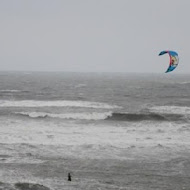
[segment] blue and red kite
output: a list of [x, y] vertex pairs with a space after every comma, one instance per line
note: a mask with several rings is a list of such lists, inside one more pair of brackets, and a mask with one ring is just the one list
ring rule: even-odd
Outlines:
[[169, 54], [170, 60], [169, 66], [165, 73], [167, 73], [173, 71], [177, 66], [179, 62], [179, 58], [177, 53], [174, 51], [162, 51], [159, 53], [159, 57], [160, 55]]

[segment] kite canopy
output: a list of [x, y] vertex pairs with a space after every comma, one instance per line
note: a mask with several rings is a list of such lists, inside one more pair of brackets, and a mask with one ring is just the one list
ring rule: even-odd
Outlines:
[[169, 66], [167, 70], [166, 69], [166, 73], [169, 72], [173, 71], [177, 66], [179, 62], [179, 58], [177, 53], [174, 51], [162, 51], [159, 53], [159, 57], [160, 55], [169, 54], [170, 60]]

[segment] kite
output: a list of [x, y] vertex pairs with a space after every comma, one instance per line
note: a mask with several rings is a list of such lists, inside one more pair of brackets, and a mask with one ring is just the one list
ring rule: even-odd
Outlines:
[[179, 62], [179, 58], [177, 53], [174, 51], [162, 51], [159, 53], [159, 57], [160, 55], [169, 54], [170, 60], [169, 66], [165, 73], [167, 73], [173, 71], [177, 66]]

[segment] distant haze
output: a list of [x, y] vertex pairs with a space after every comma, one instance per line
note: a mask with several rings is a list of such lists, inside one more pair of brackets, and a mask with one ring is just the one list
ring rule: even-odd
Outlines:
[[190, 14], [190, 1], [188, 0], [120, 0], [19, 0], [0, 0], [0, 23], [1, 27], [0, 34], [0, 70], [39, 71], [61, 71], [84, 72], [131, 72], [164, 73], [168, 67], [169, 59], [168, 55], [158, 56], [160, 51], [169, 49], [179, 52], [180, 62], [177, 68], [174, 72], [179, 73], [190, 72], [190, 64], [189, 60], [190, 54], [190, 26], [189, 22]]

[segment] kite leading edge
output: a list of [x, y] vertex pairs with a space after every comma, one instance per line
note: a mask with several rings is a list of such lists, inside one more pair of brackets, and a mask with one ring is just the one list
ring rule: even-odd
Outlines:
[[174, 51], [162, 51], [159, 53], [159, 57], [160, 55], [169, 54], [170, 60], [169, 66], [165, 73], [167, 73], [173, 71], [177, 66], [179, 62], [179, 58], [177, 53]]

